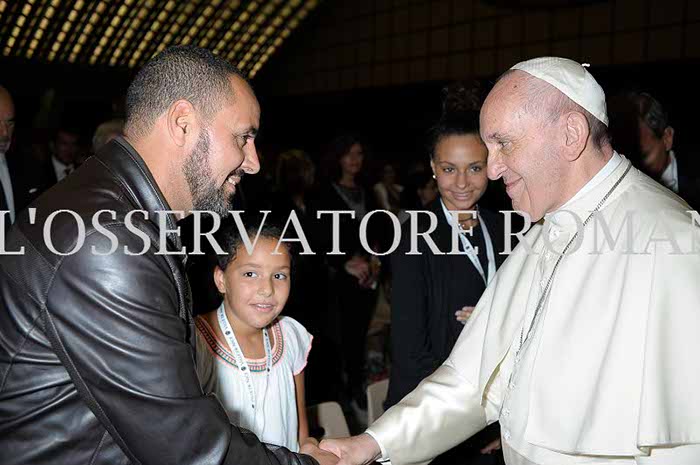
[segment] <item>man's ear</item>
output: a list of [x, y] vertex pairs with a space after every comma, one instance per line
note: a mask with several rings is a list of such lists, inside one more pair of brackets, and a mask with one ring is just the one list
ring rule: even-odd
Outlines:
[[584, 115], [578, 112], [572, 111], [566, 115], [564, 123], [565, 141], [566, 148], [565, 152], [567, 160], [572, 161], [577, 160], [585, 148], [590, 132], [588, 122]]
[[183, 147], [194, 132], [196, 121], [194, 108], [191, 103], [186, 100], [182, 99], [173, 103], [168, 110], [167, 116], [167, 125], [168, 133], [172, 141], [179, 147]]
[[226, 294], [225, 281], [225, 274], [223, 270], [217, 265], [214, 269], [214, 273], [213, 275], [215, 284], [220, 294]]
[[668, 126], [664, 131], [662, 138], [663, 140], [665, 151], [667, 152], [671, 150], [673, 146], [674, 134], [674, 129], [670, 126]]

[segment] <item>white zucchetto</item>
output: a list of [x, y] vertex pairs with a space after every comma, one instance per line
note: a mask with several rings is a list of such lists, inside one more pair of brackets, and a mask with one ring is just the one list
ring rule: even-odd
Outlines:
[[557, 57], [540, 57], [518, 63], [511, 68], [525, 72], [552, 85], [607, 126], [608, 122], [605, 94], [601, 87], [585, 67], [589, 66], [569, 59]]

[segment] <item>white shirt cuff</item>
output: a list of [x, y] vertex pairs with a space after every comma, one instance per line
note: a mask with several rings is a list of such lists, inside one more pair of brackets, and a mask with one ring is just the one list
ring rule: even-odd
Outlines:
[[382, 463], [386, 463], [390, 465], [389, 458], [387, 454], [386, 450], [383, 445], [374, 432], [373, 433], [370, 429], [366, 429], [365, 433], [372, 437], [379, 446], [381, 452], [381, 456], [377, 461]]

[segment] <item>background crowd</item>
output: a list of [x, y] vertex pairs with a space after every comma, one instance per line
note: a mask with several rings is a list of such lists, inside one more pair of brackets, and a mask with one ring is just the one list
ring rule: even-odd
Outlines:
[[[284, 225], [291, 212], [295, 211], [315, 255], [296, 255], [290, 299], [283, 313], [299, 321], [315, 338], [305, 373], [307, 406], [332, 399], [342, 405], [353, 431], [359, 431], [366, 425], [367, 405], [366, 387], [375, 380], [391, 378], [387, 406], [397, 402], [445, 360], [493, 271], [503, 262], [504, 238], [501, 210], [510, 210], [501, 183], [489, 185], [485, 171], [487, 153], [478, 133], [478, 110], [483, 88], [454, 84], [435, 97], [435, 103], [442, 102], [442, 116], [425, 130], [420, 156], [398, 161], [374, 150], [374, 142], [355, 132], [338, 129], [335, 134], [319, 134], [323, 148], [308, 151], [275, 141], [275, 134], [264, 134], [259, 147], [261, 170], [256, 176], [246, 176], [237, 190], [233, 208], [250, 211], [270, 210], [272, 220]], [[76, 126], [71, 120], [58, 118], [51, 128], [17, 127], [11, 89], [0, 89], [0, 152], [2, 159], [0, 209], [17, 212], [51, 186], [70, 175], [82, 162], [123, 131], [121, 104], [114, 104], [110, 118], [99, 124]], [[609, 97], [610, 133], [613, 147], [656, 180], [685, 199], [694, 209], [700, 205], [700, 178], [690, 149], [675, 149], [674, 116], [668, 113], [663, 103], [647, 92], [626, 90]], [[465, 257], [440, 257], [426, 249], [422, 258], [406, 257], [405, 233], [398, 249], [389, 256], [369, 254], [360, 242], [360, 219], [377, 208], [395, 213], [406, 228], [407, 210], [431, 210], [440, 218], [435, 237], [447, 240], [452, 225], [444, 210], [478, 209], [482, 222], [460, 217], [458, 227], [475, 230], [470, 240], [481, 250], [476, 260], [469, 263]], [[220, 305], [222, 299], [212, 280], [217, 257], [210, 253], [189, 258], [189, 274], [195, 314], [209, 313]], [[367, 235], [370, 247], [379, 253], [388, 249], [392, 240], [392, 225], [378, 217], [371, 222]], [[342, 255], [330, 254], [333, 226], [330, 215], [318, 219], [317, 212], [327, 210], [352, 210], [355, 216], [340, 215], [339, 230]], [[478, 451], [499, 435], [493, 431], [477, 445], [467, 444], [474, 461], [483, 460]], [[192, 245], [191, 216], [181, 222], [184, 245]], [[443, 457], [444, 463], [465, 463], [464, 449], [456, 455]], [[496, 255], [488, 257], [486, 242], [493, 242]]]

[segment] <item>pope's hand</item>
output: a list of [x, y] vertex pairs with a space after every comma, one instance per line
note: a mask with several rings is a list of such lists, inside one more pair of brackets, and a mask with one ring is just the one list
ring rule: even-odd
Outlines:
[[490, 454], [500, 449], [501, 449], [501, 442], [500, 438], [498, 438], [489, 443], [486, 447], [483, 448], [479, 451], [483, 454]]
[[470, 306], [463, 306], [462, 309], [455, 312], [456, 319], [464, 325], [465, 325], [467, 321], [472, 314], [475, 308], [476, 307]]
[[330, 452], [323, 450], [318, 447], [318, 443], [314, 440], [315, 441], [305, 441], [300, 449], [300, 453], [308, 455], [312, 457], [321, 465], [335, 465], [339, 463], [339, 458], [334, 454]]
[[365, 433], [360, 435], [349, 438], [339, 439], [329, 439], [321, 441], [319, 447], [334, 454], [340, 458], [338, 465], [368, 465], [381, 457], [381, 449], [375, 440], [369, 435]]

